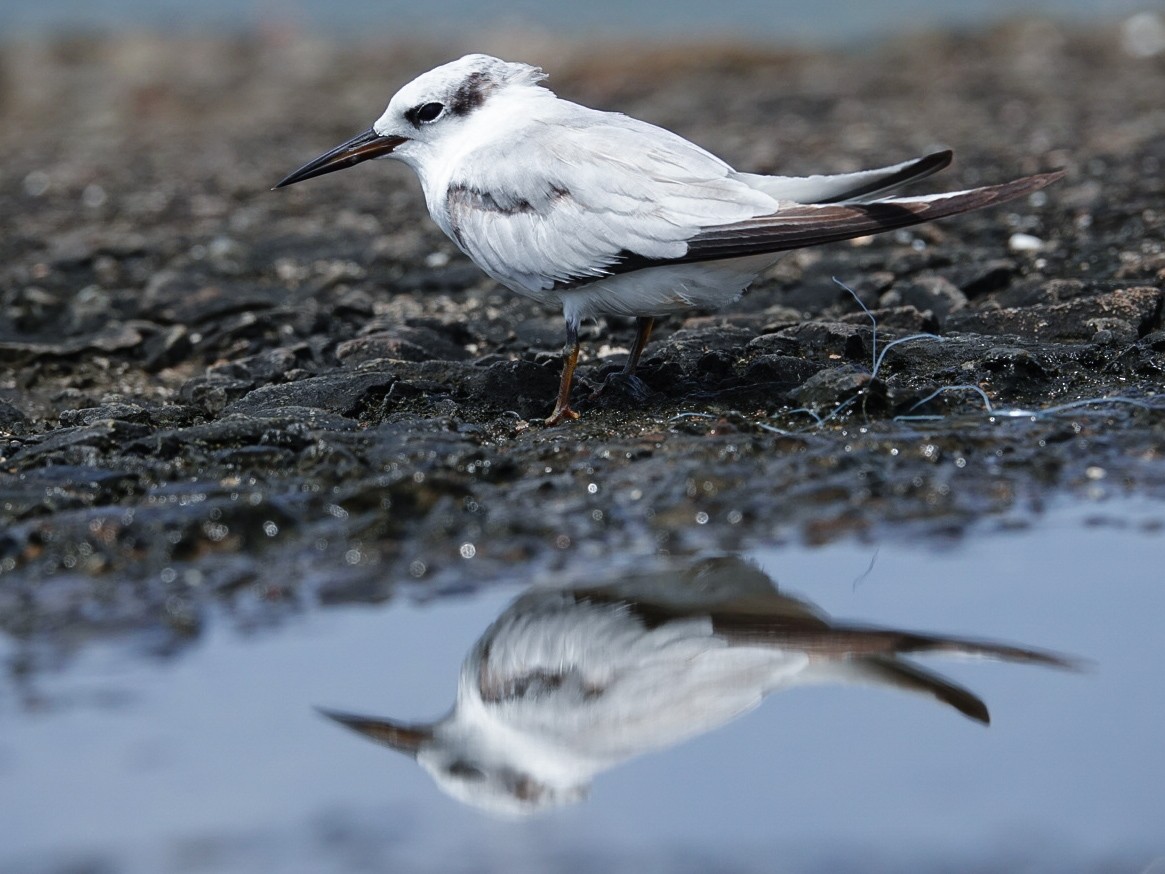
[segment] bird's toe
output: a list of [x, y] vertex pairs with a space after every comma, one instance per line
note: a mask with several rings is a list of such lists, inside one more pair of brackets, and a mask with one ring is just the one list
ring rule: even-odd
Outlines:
[[629, 374], [623, 371], [616, 371], [608, 375], [600, 386], [592, 392], [588, 399], [593, 402], [600, 399], [611, 400], [621, 398], [641, 403], [649, 399], [652, 393], [644, 381], [634, 374]]

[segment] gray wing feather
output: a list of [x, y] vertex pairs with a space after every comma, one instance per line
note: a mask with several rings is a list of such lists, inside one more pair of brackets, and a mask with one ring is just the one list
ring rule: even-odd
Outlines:
[[624, 116], [588, 111], [529, 126], [514, 142], [480, 148], [466, 157], [447, 194], [448, 231], [461, 248], [485, 271], [511, 288], [536, 293], [561, 284], [607, 276], [624, 252], [662, 261], [684, 256], [690, 239], [707, 226], [732, 224], [774, 211], [779, 206], [772, 197], [738, 180], [728, 165], [677, 135]]
[[737, 178], [779, 200], [807, 204], [822, 204], [846, 201], [852, 202], [877, 196], [906, 184], [929, 176], [947, 167], [952, 160], [953, 152], [946, 150], [883, 168], [836, 175], [816, 175], [805, 177], [791, 177], [736, 173]]
[[879, 233], [968, 212], [1028, 195], [1063, 177], [1064, 170], [1027, 177], [1004, 184], [951, 193], [909, 198], [889, 198], [870, 203], [814, 204], [792, 204], [772, 214], [732, 224], [706, 228], [689, 240], [687, 251], [679, 258], [653, 259], [629, 252], [608, 269], [613, 273], [628, 272], [654, 266], [726, 259], [765, 253], [773, 253]]
[[453, 239], [486, 272], [510, 288], [534, 295], [648, 267], [725, 259], [771, 253], [882, 232], [984, 207], [1028, 194], [1062, 177], [1062, 172], [1033, 176], [1000, 185], [940, 195], [865, 201], [883, 191], [936, 172], [950, 162], [949, 151], [877, 170], [800, 180], [738, 173], [718, 158], [669, 131], [617, 114], [600, 112], [562, 102], [562, 114], [531, 122], [504, 143], [495, 142], [466, 154], [448, 187], [443, 216], [434, 215]]
[[868, 628], [857, 626], [833, 626], [823, 623], [814, 627], [803, 620], [790, 621], [786, 616], [769, 617], [754, 614], [712, 611], [713, 632], [735, 645], [769, 646], [802, 650], [811, 654], [829, 658], [856, 658], [926, 652], [956, 654], [1069, 669], [1079, 668], [1078, 663], [1070, 657], [1046, 651], [976, 639], [943, 636], [890, 629]]

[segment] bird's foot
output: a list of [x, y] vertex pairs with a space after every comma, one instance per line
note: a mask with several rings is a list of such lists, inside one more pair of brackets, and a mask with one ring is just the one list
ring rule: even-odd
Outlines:
[[609, 389], [616, 389], [619, 394], [639, 403], [646, 401], [651, 396], [651, 391], [643, 380], [633, 374], [622, 371], [616, 371], [609, 374], [598, 388], [593, 391], [587, 400], [595, 401]]
[[548, 427], [554, 426], [566, 421], [575, 420], [579, 418], [579, 413], [573, 410], [568, 403], [558, 403], [551, 415], [544, 420], [544, 424]]

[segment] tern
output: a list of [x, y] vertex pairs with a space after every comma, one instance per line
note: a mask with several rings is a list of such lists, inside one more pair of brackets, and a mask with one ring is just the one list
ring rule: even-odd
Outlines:
[[637, 332], [622, 374], [631, 379], [658, 317], [695, 308], [719, 308], [737, 297], [785, 251], [888, 231], [997, 204], [1027, 195], [1063, 177], [1063, 170], [951, 193], [896, 197], [887, 193], [948, 166], [953, 154], [946, 150], [884, 168], [844, 174], [789, 177], [740, 173], [711, 153], [670, 131], [619, 113], [596, 110], [561, 99], [540, 83], [547, 77], [540, 68], [473, 53], [423, 74], [400, 89], [371, 128], [299, 168], [274, 186], [279, 188], [377, 158], [400, 159], [418, 174], [431, 218], [485, 273], [511, 290], [563, 311], [566, 327], [561, 383], [548, 425], [579, 417], [569, 404], [582, 320], [610, 313], [637, 318]]
[[326, 710], [321, 712], [365, 736], [415, 759], [446, 793], [463, 802], [505, 816], [528, 815], [584, 799], [594, 776], [631, 758], [714, 729], [755, 708], [769, 693], [814, 682], [858, 682], [884, 685], [929, 695], [983, 724], [990, 723], [987, 707], [975, 694], [901, 657], [905, 653], [948, 653], [1071, 668], [1072, 660], [1048, 652], [980, 640], [833, 623], [808, 603], [780, 592], [763, 570], [737, 557], [718, 557], [672, 572], [648, 573], [607, 586], [573, 589], [535, 588], [518, 597], [485, 632], [462, 663], [454, 708], [436, 722], [416, 724]]

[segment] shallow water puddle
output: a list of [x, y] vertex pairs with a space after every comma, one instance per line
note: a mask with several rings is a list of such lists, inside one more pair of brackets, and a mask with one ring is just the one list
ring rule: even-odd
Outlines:
[[[499, 819], [451, 799], [410, 759], [353, 735], [313, 712], [317, 705], [415, 722], [438, 718], [453, 704], [461, 660], [522, 590], [518, 585], [465, 598], [317, 611], [248, 638], [214, 622], [204, 643], [170, 661], [143, 659], [121, 646], [92, 646], [60, 673], [33, 679], [45, 706], [30, 713], [9, 687], [0, 698], [0, 870], [130, 872], [409, 870], [690, 870], [889, 871], [904, 870], [1149, 871], [1165, 864], [1165, 699], [1160, 622], [1165, 613], [1164, 536], [1137, 525], [1086, 525], [1082, 513], [1062, 512], [1025, 531], [976, 537], [942, 550], [898, 543], [761, 550], [746, 557], [788, 593], [813, 604], [833, 620], [995, 640], [1065, 652], [1093, 662], [1081, 673], [1030, 665], [916, 656], [913, 660], [978, 694], [991, 710], [993, 725], [986, 729], [931, 698], [862, 685], [822, 685], [774, 693], [754, 712], [665, 751], [635, 756], [598, 773], [588, 798], [530, 818]], [[1104, 506], [1107, 516], [1129, 520], [1161, 514], [1155, 508]], [[544, 679], [543, 698], [562, 693], [561, 683]]]

